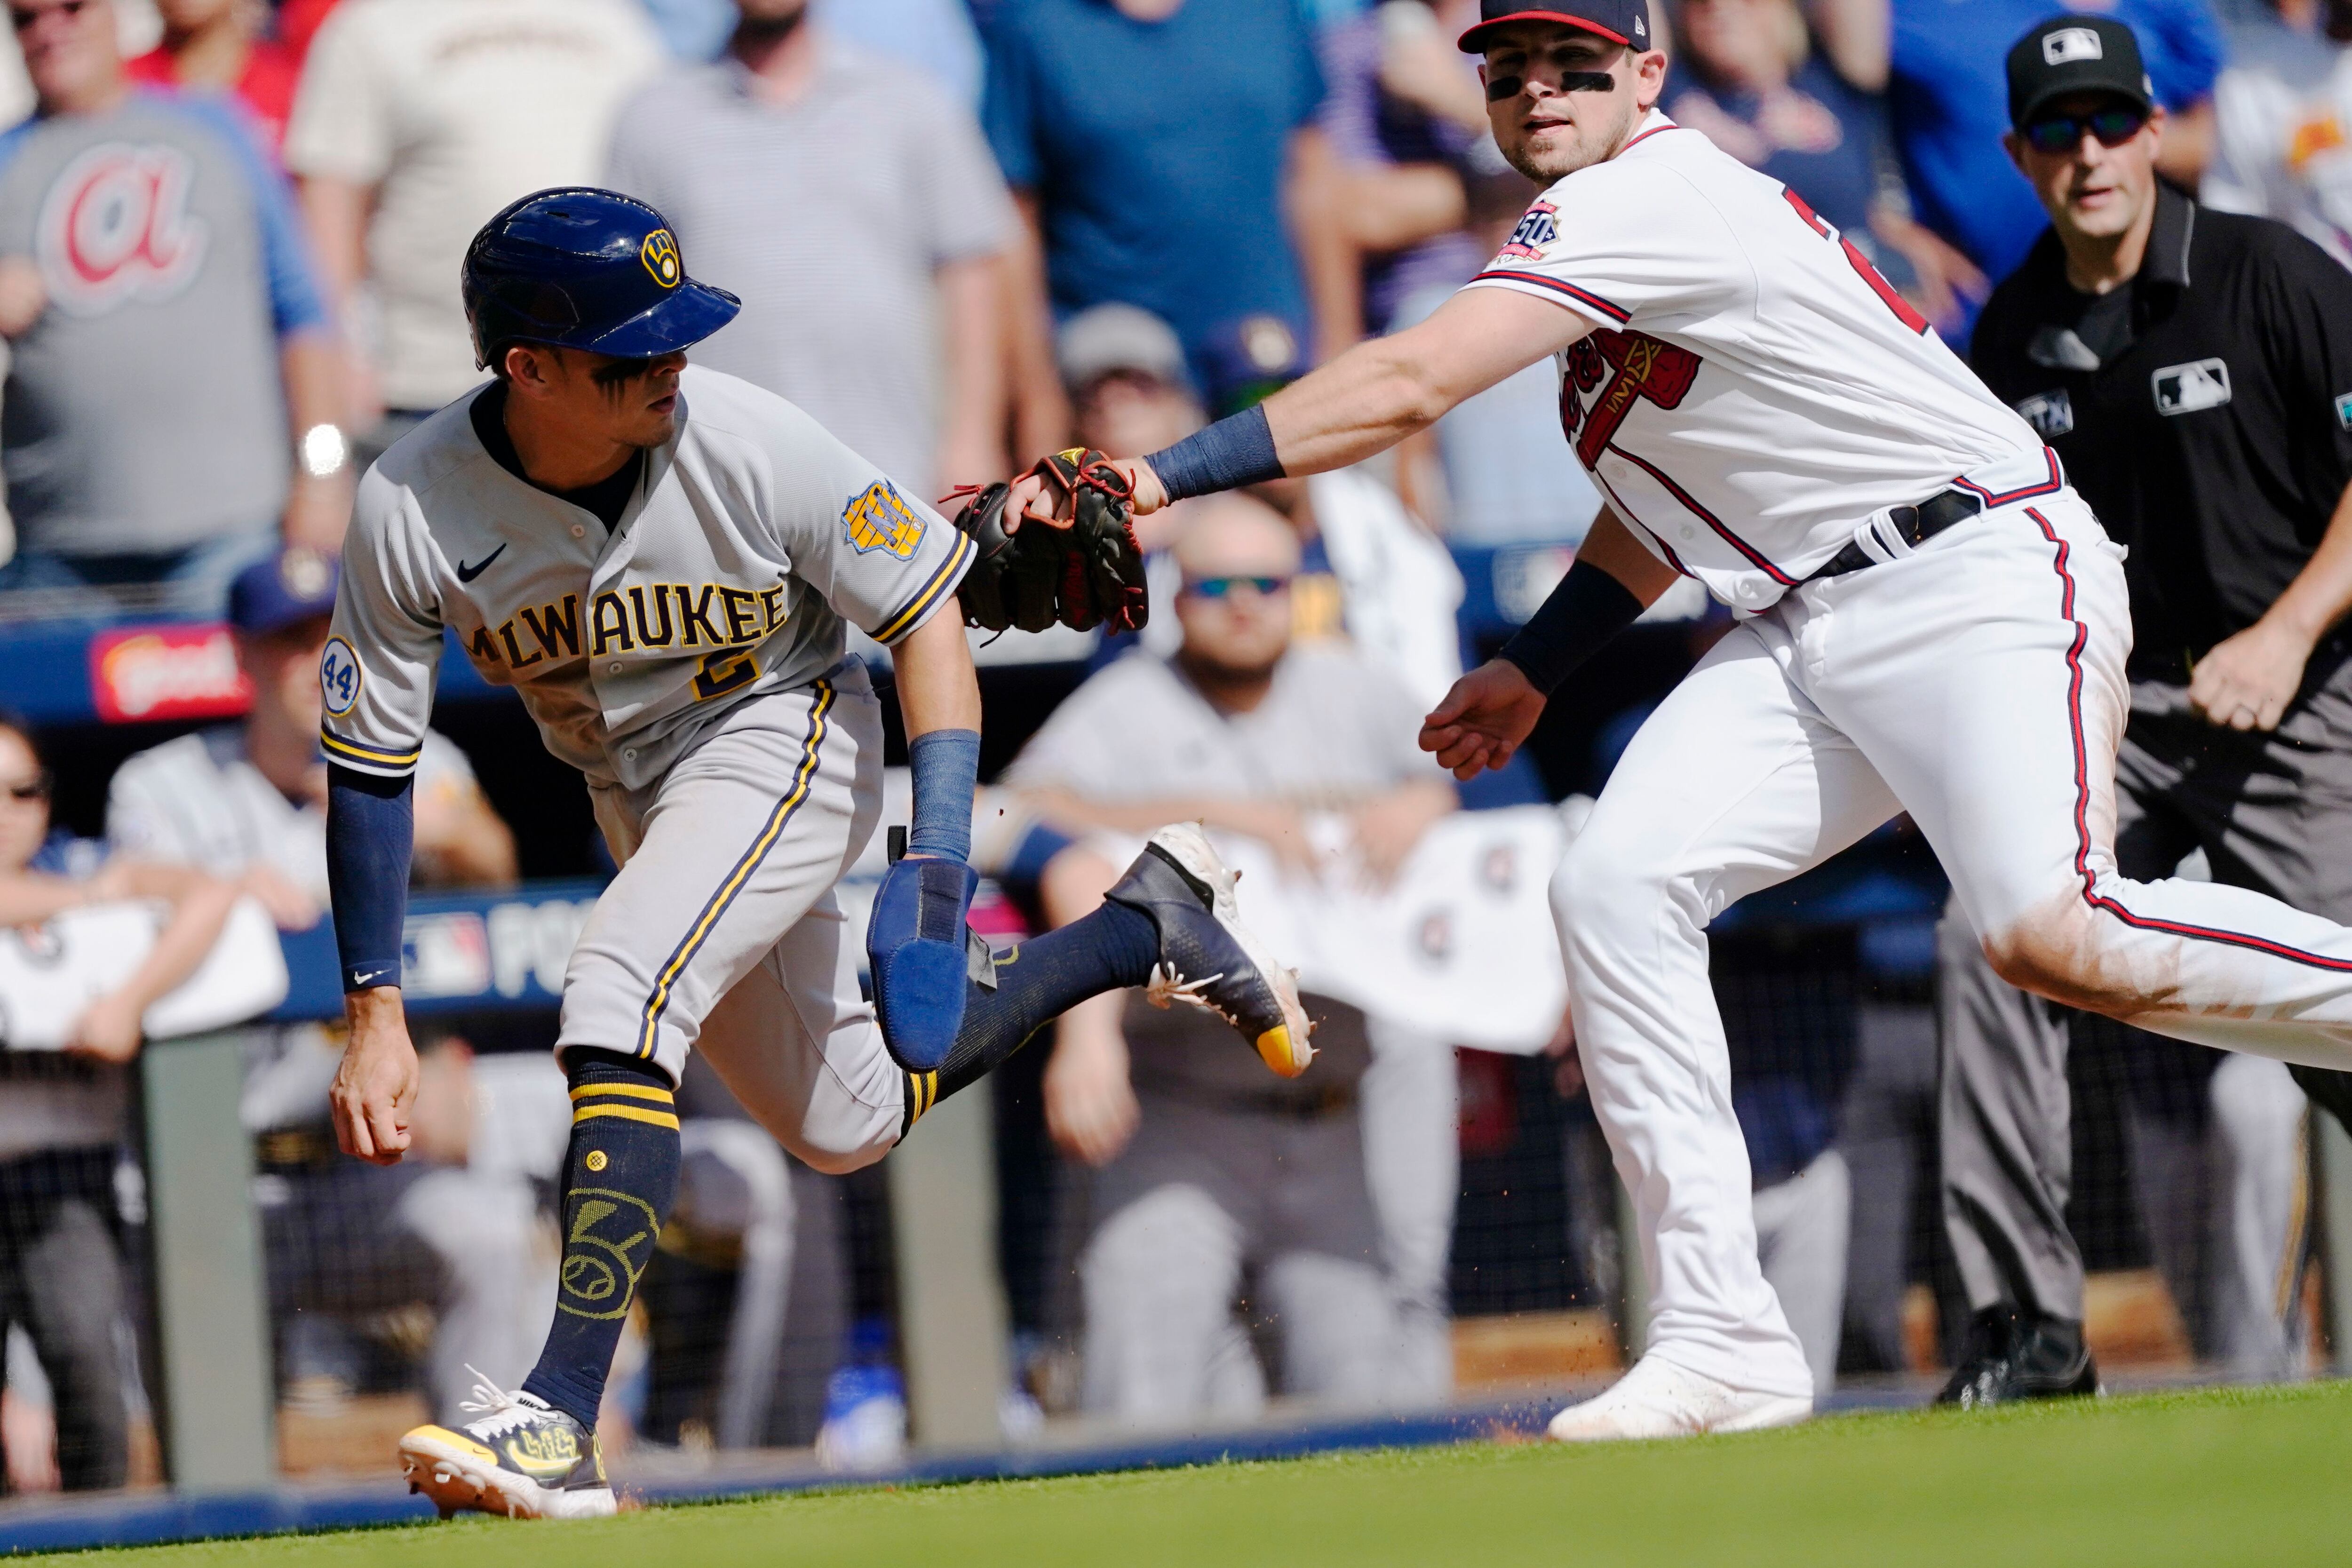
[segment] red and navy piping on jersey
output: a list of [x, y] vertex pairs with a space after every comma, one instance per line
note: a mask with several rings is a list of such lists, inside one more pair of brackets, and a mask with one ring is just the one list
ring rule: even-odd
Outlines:
[[2087, 625], [2074, 616], [2075, 584], [2068, 566], [2071, 550], [2038, 508], [2028, 507], [2026, 512], [2055, 549], [2053, 569], [2062, 585], [2061, 616], [2074, 626], [2065, 658], [2069, 674], [2067, 702], [2075, 773], [2076, 801], [2074, 811], [2076, 849], [2074, 864], [2084, 904], [2131, 927], [2252, 951], [2327, 972], [2352, 973], [2352, 959], [2326, 957], [2259, 936], [2137, 914], [2112, 896], [2099, 891], [2097, 876], [2091, 864], [2093, 843], [2089, 817], [2091, 803], [2090, 767], [2081, 698], [2085, 679], [2082, 658], [2089, 636]]
[[1654, 135], [1684, 128], [1674, 122], [1668, 121], [1642, 131], [1629, 140], [1620, 151], [1619, 155]]
[[1577, 286], [1538, 274], [1514, 269], [1490, 268], [1478, 274], [1478, 280], [1498, 280], [1533, 285], [1562, 295], [1621, 325], [1629, 321], [1632, 311]]
[[1604, 494], [1618, 517], [1630, 527], [1638, 529], [1652, 541], [1672, 568], [1682, 576], [1697, 580], [1696, 575], [1683, 562], [1661, 535], [1640, 519], [1620, 498], [1605, 478], [1595, 469], [1587, 469], [1590, 475]]
[[1964, 477], [1956, 478], [1951, 485], [1979, 497], [1986, 510], [2055, 493], [2066, 485], [2063, 471], [2054, 450], [2046, 446], [2042, 449], [2047, 469], [2046, 479], [2009, 491], [1996, 493], [1972, 482]]
[[1796, 587], [1798, 580], [1786, 574], [1707, 510], [1660, 468], [1612, 443], [1603, 449], [1642, 468], [1750, 563], [1784, 587]]

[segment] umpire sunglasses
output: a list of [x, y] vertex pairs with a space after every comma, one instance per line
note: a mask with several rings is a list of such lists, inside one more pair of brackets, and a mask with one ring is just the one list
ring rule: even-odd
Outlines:
[[2144, 128], [2150, 117], [2147, 111], [2135, 106], [2117, 104], [2084, 114], [2053, 113], [2036, 117], [2021, 128], [2021, 138], [2035, 151], [2046, 155], [2062, 155], [2074, 152], [2085, 133], [2096, 138], [2104, 147], [2114, 148], [2127, 142]]

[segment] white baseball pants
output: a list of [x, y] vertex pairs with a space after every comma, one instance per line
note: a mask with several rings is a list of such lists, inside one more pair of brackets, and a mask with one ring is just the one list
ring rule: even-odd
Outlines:
[[2132, 633], [2120, 551], [2072, 489], [2020, 475], [1983, 515], [1866, 570], [1792, 589], [1777, 606], [1727, 634], [1649, 720], [1627, 752], [1552, 883], [1588, 1089], [1640, 1221], [1654, 1315], [1646, 1343], [1671, 1362], [1746, 1389], [1802, 1396], [1813, 1388], [1799, 1343], [1759, 1268], [1746, 1148], [1731, 1107], [1725, 1037], [1707, 979], [1706, 924], [1732, 902], [1809, 869], [1905, 810], [1934, 847], [1990, 956], [2010, 982], [2184, 1039], [2323, 1066], [2352, 1066], [2352, 931], [2254, 893], [2217, 884], [2123, 879], [2113, 865], [2115, 757], [2129, 700], [2124, 668]]

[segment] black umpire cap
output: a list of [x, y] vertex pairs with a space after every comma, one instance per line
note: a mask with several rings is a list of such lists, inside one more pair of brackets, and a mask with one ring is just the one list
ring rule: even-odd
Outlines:
[[2050, 100], [2071, 94], [2098, 92], [2125, 98], [2145, 112], [2155, 105], [2153, 91], [2134, 32], [2126, 26], [2107, 16], [2071, 14], [2055, 16], [2028, 31], [2011, 48], [2007, 58], [2008, 100], [2012, 126], [2022, 130]]
[[1481, 0], [1481, 20], [1462, 35], [1457, 45], [1464, 53], [1479, 54], [1486, 51], [1494, 30], [1503, 24], [1518, 21], [1548, 21], [1591, 33], [1610, 41], [1645, 51], [1652, 47], [1646, 22], [1647, 0]]

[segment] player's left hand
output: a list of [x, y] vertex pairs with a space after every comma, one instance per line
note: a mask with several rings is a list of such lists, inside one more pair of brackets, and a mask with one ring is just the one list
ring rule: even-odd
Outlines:
[[2197, 712], [2213, 725], [2241, 731], [2273, 731], [2298, 693], [2314, 644], [2295, 631], [2264, 619], [2218, 644], [2195, 663], [2188, 694]]
[[383, 1166], [397, 1163], [412, 1143], [410, 1124], [420, 1081], [419, 1061], [405, 1025], [401, 992], [396, 987], [383, 986], [346, 994], [350, 1037], [329, 1098], [338, 1142], [344, 1153]]
[[1547, 701], [1516, 664], [1496, 658], [1463, 676], [1425, 720], [1417, 742], [1463, 782], [1507, 765], [1539, 720]]
[[[1066, 492], [1058, 492], [1034, 468], [1013, 482], [1005, 508], [1006, 531], [1016, 531], [1021, 523], [1033, 518], [1054, 526], [1067, 527], [1073, 520], [1074, 499]], [[1169, 504], [1166, 489], [1148, 463], [1140, 458], [1106, 458], [1107, 465], [1125, 477], [1133, 489], [1129, 507], [1135, 517], [1150, 514]]]

